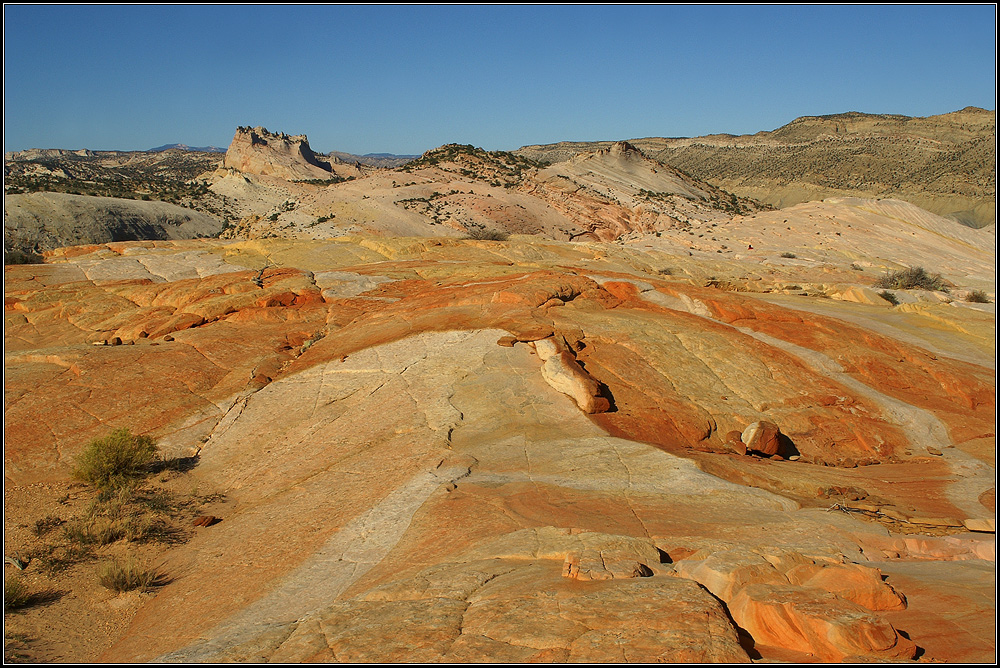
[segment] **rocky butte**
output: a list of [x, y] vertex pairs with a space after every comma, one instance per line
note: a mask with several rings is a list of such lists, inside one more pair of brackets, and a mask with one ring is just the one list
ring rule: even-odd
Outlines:
[[[209, 190], [225, 201], [227, 226], [221, 237], [76, 244], [45, 250], [44, 263], [5, 266], [5, 570], [35, 597], [6, 619], [5, 657], [42, 661], [173, 662], [994, 662], [995, 643], [995, 228], [974, 229], [900, 200], [842, 197], [774, 209], [699, 180], [621, 142], [546, 165], [515, 154], [448, 144], [400, 168], [359, 170], [355, 179], [321, 184], [231, 167], [204, 175]], [[87, 443], [121, 427], [154, 438], [164, 458], [132, 493], [106, 500], [70, 475]], [[107, 564], [132, 560], [158, 577], [122, 594], [99, 584]], [[267, 135], [267, 149], [287, 158], [292, 141]]]
[[254, 128], [246, 127], [239, 127], [225, 154], [223, 167], [257, 175], [270, 176], [286, 180], [331, 179], [337, 174], [329, 162], [322, 161], [311, 151], [306, 135], [289, 136], [283, 133], [272, 133], [259, 126]]

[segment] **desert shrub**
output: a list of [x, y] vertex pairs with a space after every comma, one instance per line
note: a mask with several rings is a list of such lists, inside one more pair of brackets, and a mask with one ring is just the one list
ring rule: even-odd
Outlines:
[[43, 264], [45, 259], [40, 255], [33, 253], [16, 250], [4, 250], [4, 265]]
[[990, 303], [988, 296], [984, 291], [980, 290], [972, 290], [966, 297], [965, 301], [973, 303]]
[[4, 578], [4, 605], [5, 609], [16, 609], [24, 607], [29, 604], [31, 597], [27, 585], [17, 576], [12, 575]]
[[114, 431], [106, 437], [93, 440], [86, 446], [77, 459], [77, 465], [73, 473], [76, 478], [93, 485], [102, 490], [113, 490], [128, 486], [138, 481], [148, 472], [149, 466], [157, 458], [157, 448], [150, 437], [144, 435], [134, 436], [128, 429], [122, 428]]
[[468, 230], [467, 235], [463, 238], [478, 240], [506, 241], [509, 237], [508, 233], [500, 230], [483, 228], [473, 228]]
[[793, 259], [797, 257], [794, 253], [788, 252], [785, 252], [781, 253], [780, 257], [785, 258]]
[[895, 295], [887, 290], [884, 290], [878, 293], [880, 297], [881, 297], [890, 303], [895, 306], [899, 304], [899, 302]]
[[863, 267], [862, 267], [855, 263], [850, 264], [850, 269], [856, 271], [863, 271]]
[[889, 272], [875, 281], [874, 286], [878, 288], [883, 288], [899, 290], [912, 289], [919, 289], [948, 292], [948, 289], [940, 274], [933, 275], [929, 274], [921, 266], [902, 270]]
[[118, 593], [140, 589], [144, 590], [160, 584], [162, 578], [155, 569], [144, 568], [131, 558], [123, 562], [113, 561], [106, 564], [100, 569], [98, 576], [98, 582], [101, 586]]

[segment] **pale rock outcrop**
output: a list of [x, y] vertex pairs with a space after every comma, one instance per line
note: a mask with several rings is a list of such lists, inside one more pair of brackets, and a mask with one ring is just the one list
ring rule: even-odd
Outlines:
[[241, 127], [237, 130], [224, 158], [223, 166], [243, 172], [292, 180], [333, 179], [335, 175], [330, 164], [319, 160], [310, 148], [306, 135], [289, 136], [283, 133], [272, 133], [262, 127]]
[[660, 569], [660, 553], [649, 539], [554, 527], [544, 527], [536, 529], [527, 529], [515, 532], [475, 550], [473, 554], [482, 557], [493, 556], [508, 559], [542, 559], [563, 561], [563, 577], [580, 580], [607, 580], [649, 576]]
[[542, 376], [552, 387], [572, 398], [583, 412], [590, 414], [606, 412], [610, 407], [610, 402], [600, 395], [600, 383], [582, 368], [560, 336], [558, 342], [554, 337], [535, 342], [535, 348], [540, 358], [544, 360], [542, 367]]
[[811, 653], [827, 661], [838, 661], [853, 655], [875, 658], [911, 658], [913, 644], [899, 637], [892, 625], [871, 612], [906, 609], [906, 599], [883, 581], [879, 570], [852, 563], [836, 563], [821, 555], [812, 558], [799, 552], [784, 552], [764, 549], [762, 554], [744, 549], [733, 549], [714, 553], [702, 559], [683, 559], [674, 564], [675, 574], [696, 581], [728, 604], [735, 621], [752, 635], [757, 643]]
[[722, 600], [729, 601], [736, 593], [746, 586], [753, 583], [788, 584], [788, 579], [770, 563], [759, 555], [750, 552], [730, 550], [715, 553], [703, 560], [683, 560], [676, 563], [675, 568], [678, 575], [697, 581]]
[[889, 302], [878, 294], [874, 289], [862, 286], [850, 286], [845, 288], [837, 290], [829, 294], [830, 298], [838, 300], [847, 301], [863, 304], [881, 306], [888, 306]]

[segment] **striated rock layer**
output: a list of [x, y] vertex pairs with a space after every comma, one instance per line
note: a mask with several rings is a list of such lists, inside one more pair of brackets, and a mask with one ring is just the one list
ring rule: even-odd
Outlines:
[[[198, 456], [191, 484], [229, 497], [227, 516], [166, 553], [162, 566], [172, 580], [149, 599], [102, 661], [746, 662], [761, 659], [807, 661], [992, 660], [996, 648], [975, 633], [940, 639], [943, 609], [961, 610], [957, 626], [995, 616], [988, 560], [995, 559], [994, 535], [964, 526], [985, 527], [993, 517], [995, 374], [986, 363], [993, 337], [971, 338], [963, 360], [900, 338], [905, 322], [877, 331], [855, 317], [864, 305], [826, 299], [833, 316], [806, 313], [753, 294], [728, 292], [661, 274], [643, 251], [549, 242], [345, 237], [313, 242], [281, 240], [118, 243], [49, 252], [47, 264], [5, 268], [5, 477], [13, 487], [63, 479], [87, 440], [122, 426], [153, 436], [170, 455]], [[954, 306], [952, 322], [978, 318], [978, 311]], [[938, 579], [909, 565], [933, 561]], [[933, 322], [916, 311], [912, 323]]]

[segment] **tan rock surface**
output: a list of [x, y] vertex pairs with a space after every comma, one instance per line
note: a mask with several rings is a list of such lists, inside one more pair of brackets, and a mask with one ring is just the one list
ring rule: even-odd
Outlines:
[[728, 605], [734, 620], [761, 644], [780, 646], [811, 654], [822, 662], [840, 662], [849, 657], [859, 657], [871, 660], [903, 660], [915, 658], [917, 648], [913, 642], [899, 635], [891, 625], [865, 608], [828, 594], [792, 586], [753, 584], [740, 590]]
[[[264, 240], [113, 244], [52, 253], [49, 265], [5, 267], [6, 484], [64, 481], [74, 457], [89, 439], [119, 425], [155, 436], [168, 453], [200, 455], [184, 481], [230, 499], [218, 522], [165, 551], [161, 564], [172, 580], [139, 608], [126, 632], [99, 659], [109, 661], [183, 660], [670, 661], [746, 661], [754, 647], [767, 659], [788, 651], [812, 652], [815, 658], [861, 655], [885, 659], [913, 655], [897, 628], [922, 647], [920, 634], [889, 619], [927, 620], [884, 562], [908, 558], [972, 564], [989, 557], [992, 535], [908, 522], [913, 518], [972, 520], [985, 515], [981, 499], [994, 486], [992, 462], [966, 453], [992, 448], [993, 369], [922, 348], [864, 324], [784, 307], [750, 294], [706, 288], [659, 273], [663, 257], [641, 249], [514, 239], [503, 242], [361, 236], [324, 241]], [[543, 377], [543, 363], [565, 356], [607, 389], [610, 411], [590, 416]], [[724, 435], [772, 419], [802, 456], [797, 462], [736, 455], [723, 446]], [[749, 598], [755, 587], [790, 587], [783, 619], [802, 619], [806, 630], [773, 634], [762, 627], [741, 640], [725, 613], [741, 595], [748, 620], [770, 616], [768, 597]], [[864, 566], [871, 558], [910, 604], [906, 610], [871, 611], [858, 605], [888, 606], [888, 592]], [[938, 656], [983, 657], [983, 643], [957, 642]], [[983, 606], [978, 588], [958, 594], [969, 609]], [[864, 305], [831, 301], [848, 316]], [[115, 336], [126, 345], [92, 345]]]

